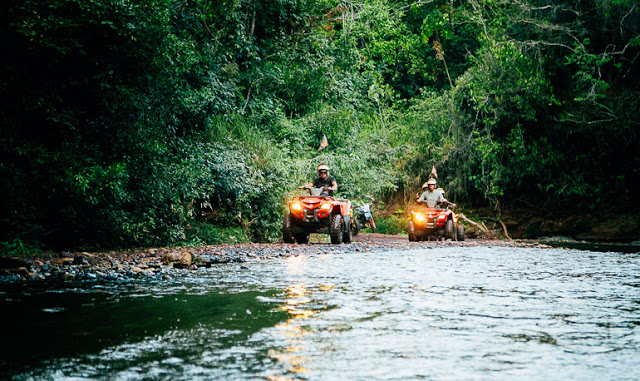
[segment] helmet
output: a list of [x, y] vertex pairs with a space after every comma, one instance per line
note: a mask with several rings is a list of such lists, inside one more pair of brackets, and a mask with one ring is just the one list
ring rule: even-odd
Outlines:
[[437, 182], [436, 181], [434, 178], [430, 178], [429, 180], [422, 185], [422, 189], [427, 188], [430, 184], [436, 185]]
[[326, 165], [322, 164], [318, 166], [317, 169], [318, 172], [323, 171], [327, 171], [327, 172], [329, 171], [329, 167]]

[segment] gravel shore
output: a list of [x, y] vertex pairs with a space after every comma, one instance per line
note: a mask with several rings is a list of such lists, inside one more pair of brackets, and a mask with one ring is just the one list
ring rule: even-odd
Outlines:
[[463, 242], [443, 241], [409, 242], [405, 236], [400, 236], [362, 233], [354, 237], [355, 243], [336, 245], [323, 242], [317, 242], [303, 245], [275, 243], [267, 244], [245, 244], [190, 247], [157, 248], [137, 250], [98, 252], [74, 252], [44, 253], [26, 259], [8, 258], [0, 258], [0, 282], [11, 282], [53, 280], [72, 281], [87, 281], [106, 280], [110, 281], [144, 279], [170, 279], [200, 268], [231, 263], [241, 263], [280, 257], [341, 252], [350, 253], [396, 250], [412, 250], [420, 248], [434, 248], [446, 246], [493, 246], [538, 247], [546, 248], [551, 247], [535, 241], [527, 240], [494, 240], [472, 239]]

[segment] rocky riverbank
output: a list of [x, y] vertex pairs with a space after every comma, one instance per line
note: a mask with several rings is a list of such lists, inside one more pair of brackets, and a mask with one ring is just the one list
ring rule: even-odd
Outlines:
[[435, 248], [445, 246], [492, 246], [551, 247], [537, 241], [529, 240], [485, 240], [477, 239], [460, 242], [445, 241], [417, 242], [408, 242], [407, 237], [367, 233], [358, 235], [352, 244], [333, 245], [321, 242], [304, 245], [272, 244], [248, 244], [169, 248], [160, 248], [137, 250], [101, 252], [74, 252], [44, 253], [27, 259], [9, 258], [0, 258], [0, 282], [41, 281], [48, 280], [71, 281], [109, 281], [147, 279], [168, 279], [180, 276], [203, 267], [207, 267], [284, 257], [313, 254], [326, 254], [338, 252], [350, 253], [384, 251], [391, 249], [404, 250], [411, 250], [419, 248]]

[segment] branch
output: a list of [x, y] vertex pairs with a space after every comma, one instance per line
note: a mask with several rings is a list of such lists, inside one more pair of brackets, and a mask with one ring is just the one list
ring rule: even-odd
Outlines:
[[513, 41], [522, 43], [523, 45], [528, 46], [544, 45], [547, 46], [555, 46], [565, 48], [573, 52], [577, 51], [574, 48], [566, 44], [549, 42], [539, 40], [537, 41], [531, 40], [523, 41], [513, 40]]
[[260, 81], [264, 79], [265, 78], [258, 78], [253, 81], [252, 81], [250, 86], [248, 90], [246, 101], [241, 110], [241, 113], [244, 114], [244, 112], [249, 102], [251, 94], [251, 91], [254, 85], [258, 83]]
[[[528, 11], [540, 11], [545, 10], [552, 9], [555, 14], [559, 11], [567, 12], [572, 13], [577, 16], [579, 16], [579, 12], [575, 10], [567, 8], [563, 8], [559, 6], [545, 5], [547, 6], [533, 8], [529, 8]], [[521, 7], [524, 8], [527, 6], [521, 3]]]
[[619, 26], [620, 24], [620, 35], [623, 36], [623, 24], [626, 18], [633, 12], [635, 8], [635, 4], [634, 4], [629, 11], [621, 20]]
[[465, 215], [461, 213], [461, 214], [457, 215], [465, 221], [475, 226], [485, 233], [488, 233], [488, 229], [485, 226], [475, 222], [466, 217]]
[[488, 41], [493, 46], [493, 42], [490, 38], [488, 33], [487, 26], [485, 21], [482, 17], [482, 11], [478, 8], [480, 8], [478, 4], [474, 1], [470, 1], [471, 4], [475, 12], [479, 13], [479, 17], [478, 19], [483, 28], [484, 34], [487, 39], [487, 43]]
[[482, 217], [482, 218], [498, 222], [502, 225], [506, 238], [510, 241], [512, 241], [512, 240], [508, 234], [507, 228], [505, 224], [503, 223], [501, 219], [497, 219], [489, 217]]
[[532, 11], [542, 10], [551, 9], [556, 9], [557, 7], [549, 5], [547, 5], [543, 7], [531, 8], [529, 9]]
[[426, 1], [416, 1], [415, 3], [409, 4], [405, 6], [398, 8], [401, 12], [402, 11], [410, 7], [418, 5], [427, 4], [434, 2], [432, 1], [434, 0], [430, 0]]
[[211, 36], [215, 42], [218, 42], [218, 38], [216, 36], [211, 30], [205, 20], [206, 20], [206, 16], [202, 12], [202, 10], [200, 10], [201, 19], [202, 23], [205, 27], [207, 31]]
[[566, 112], [566, 114], [570, 116], [569, 118], [565, 118], [561, 119], [557, 118], [554, 118], [555, 121], [560, 122], [570, 122], [578, 124], [587, 125], [600, 124], [604, 123], [608, 123], [620, 120], [620, 118], [617, 118], [603, 119], [587, 121], [584, 117], [580, 118], [573, 118], [574, 114], [572, 113]]

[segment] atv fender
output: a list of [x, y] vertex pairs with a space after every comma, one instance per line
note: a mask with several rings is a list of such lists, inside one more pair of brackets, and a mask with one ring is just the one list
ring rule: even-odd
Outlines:
[[348, 216], [350, 215], [351, 207], [351, 203], [349, 200], [343, 199], [337, 199], [331, 211], [331, 214], [340, 214], [344, 217]]

